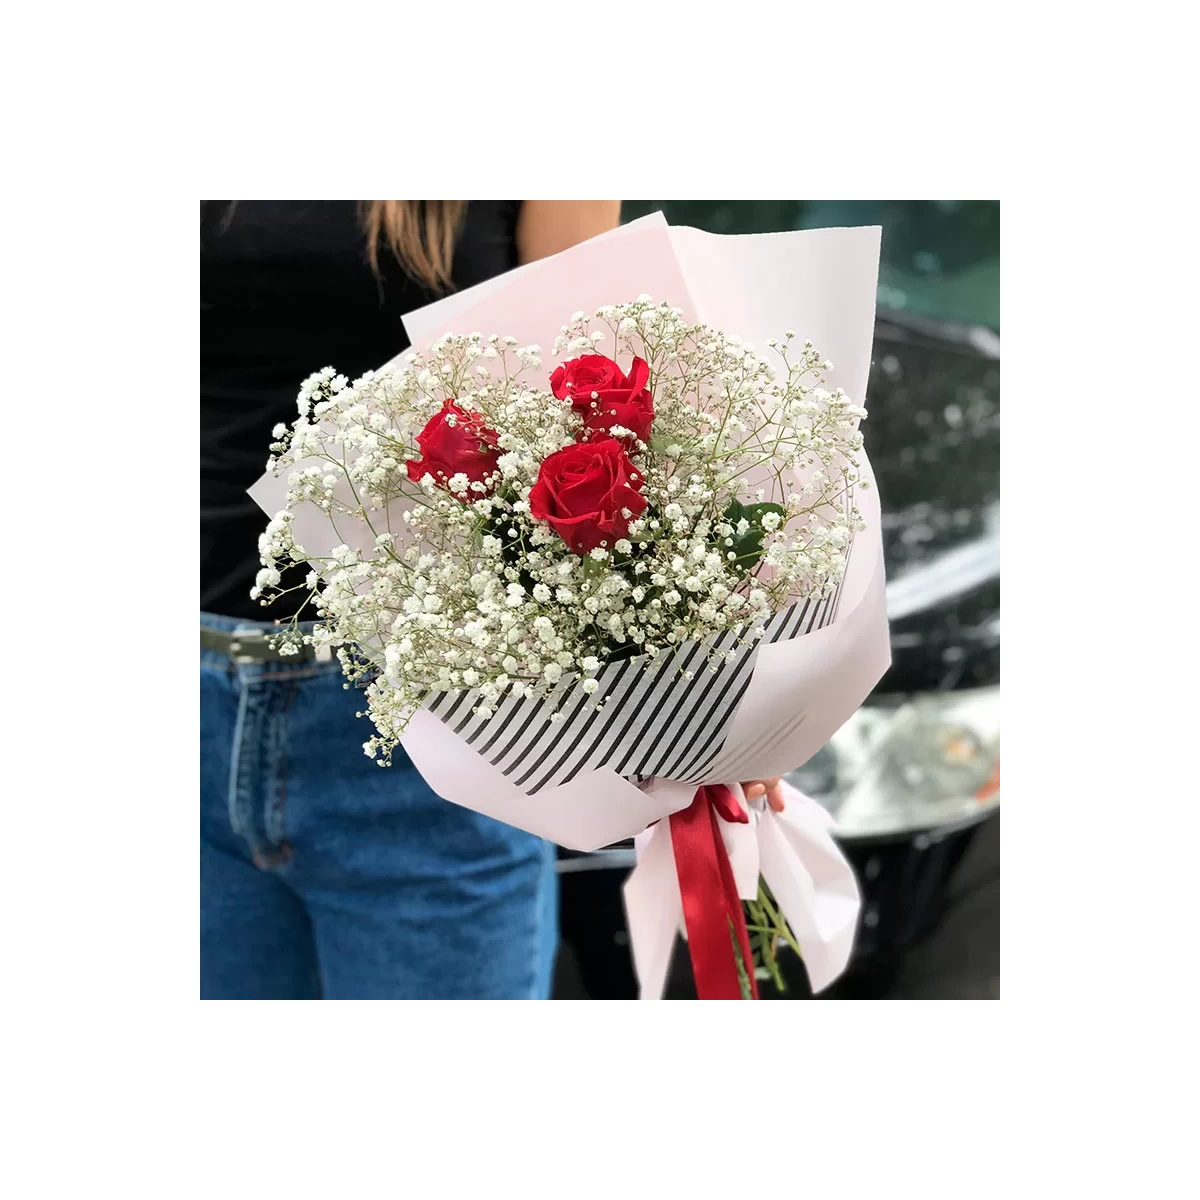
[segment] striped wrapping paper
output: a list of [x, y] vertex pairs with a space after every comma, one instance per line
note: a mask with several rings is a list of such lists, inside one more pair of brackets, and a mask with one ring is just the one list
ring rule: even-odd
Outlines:
[[[479, 718], [472, 711], [482, 698], [476, 690], [441, 691], [430, 696], [426, 708], [527, 795], [569, 782], [583, 771], [607, 767], [620, 776], [637, 781], [654, 775], [692, 784], [705, 780], [724, 747], [730, 722], [749, 684], [761, 645], [806, 635], [835, 621], [841, 592], [840, 585], [823, 598], [798, 602], [772, 616], [761, 639], [740, 643], [744, 630], [731, 630], [711, 639], [684, 643], [673, 653], [663, 653], [650, 662], [643, 656], [608, 664], [594, 676], [599, 686], [590, 696], [581, 690], [578, 677], [564, 681], [546, 698], [504, 700], [489, 717]], [[733, 659], [710, 666], [711, 653], [733, 649]]]

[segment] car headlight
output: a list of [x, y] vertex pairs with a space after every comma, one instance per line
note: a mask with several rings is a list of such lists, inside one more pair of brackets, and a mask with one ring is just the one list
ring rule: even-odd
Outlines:
[[840, 837], [873, 836], [934, 828], [981, 816], [999, 804], [1000, 690], [998, 686], [941, 693], [922, 694], [900, 702], [873, 701], [859, 710], [810, 761], [787, 777], [795, 786], [823, 804], [834, 817]]

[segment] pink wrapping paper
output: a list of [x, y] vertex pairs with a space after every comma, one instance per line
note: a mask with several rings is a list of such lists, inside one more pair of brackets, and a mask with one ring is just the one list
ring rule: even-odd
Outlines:
[[[764, 354], [766, 340], [792, 328], [834, 362], [825, 386], [842, 388], [859, 404], [864, 403], [872, 340], [880, 230], [870, 227], [728, 237], [668, 226], [659, 213], [404, 316], [414, 349], [423, 349], [447, 330], [514, 336], [520, 344], [539, 344], [548, 363], [554, 340], [573, 312], [650, 295], [682, 309], [686, 317], [741, 336]], [[753, 648], [752, 673], [741, 699], [712, 735], [713, 752], [699, 782], [726, 783], [785, 774], [811, 757], [862, 703], [889, 664], [880, 510], [865, 454], [858, 465], [871, 486], [856, 497], [866, 528], [856, 535], [835, 610], [831, 605], [822, 628]], [[654, 778], [635, 785], [641, 747], [637, 720], [612, 758], [623, 770], [590, 764], [568, 782], [533, 789], [488, 760], [434, 713], [424, 708], [413, 716], [401, 743], [431, 788], [444, 798], [578, 850], [590, 850], [636, 834], [691, 802], [697, 782]], [[828, 982], [845, 966], [858, 902], [852, 875], [806, 797], [780, 818], [758, 810], [747, 832], [727, 838], [740, 887], [763, 872], [805, 950], [815, 987]], [[644, 997], [657, 995], [666, 968], [662, 950], [678, 925], [677, 890], [665, 821], [639, 840], [641, 861], [628, 886], [631, 928]], [[327, 554], [340, 540], [326, 517], [314, 508], [296, 514], [297, 539], [310, 553]], [[268, 515], [284, 507], [287, 479], [264, 475], [250, 493]]]

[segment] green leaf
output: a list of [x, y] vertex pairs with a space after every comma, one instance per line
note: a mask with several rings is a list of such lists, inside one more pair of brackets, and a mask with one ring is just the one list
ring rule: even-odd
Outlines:
[[[743, 959], [741, 949], [732, 919], [727, 917], [728, 924], [741, 995], [742, 1000], [750, 1000], [754, 998], [748, 968]], [[749, 964], [749, 969], [753, 969], [753, 964]]]
[[[763, 542], [766, 532], [761, 523], [767, 512], [774, 512], [782, 518], [786, 515], [783, 506], [773, 502], [761, 502], [745, 505], [734, 498], [727, 506], [723, 514], [724, 520], [734, 527], [731, 545], [725, 545], [725, 539], [719, 539], [718, 551], [725, 557], [732, 551], [736, 556], [733, 566], [744, 573], [749, 573], [763, 556]], [[742, 520], [748, 521], [748, 527], [744, 533], [738, 534], [736, 530]]]
[[772, 502], [760, 502], [743, 506], [739, 504], [741, 515], [754, 524], [761, 526], [763, 516], [769, 512], [774, 512], [782, 519], [786, 511], [782, 505]]
[[660, 433], [652, 430], [649, 446], [652, 451], [663, 453], [672, 445], [678, 445], [685, 454], [693, 450], [696, 444], [695, 440], [679, 436]]

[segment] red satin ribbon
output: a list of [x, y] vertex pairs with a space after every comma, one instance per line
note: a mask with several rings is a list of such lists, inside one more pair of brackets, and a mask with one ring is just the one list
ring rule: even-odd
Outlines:
[[728, 821], [747, 824], [749, 817], [728, 788], [720, 785], [699, 787], [691, 806], [670, 816], [670, 830], [698, 999], [742, 999], [742, 994], [730, 931], [730, 921], [738, 943], [754, 1000], [758, 998], [752, 957], [742, 906], [718, 824], [718, 815]]

